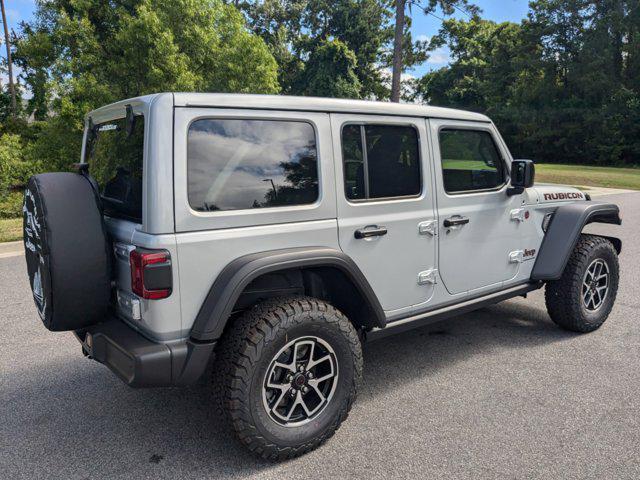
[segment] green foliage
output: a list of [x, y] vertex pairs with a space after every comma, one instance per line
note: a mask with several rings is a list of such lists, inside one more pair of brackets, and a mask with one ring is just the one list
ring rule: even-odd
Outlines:
[[453, 60], [449, 66], [428, 74], [419, 81], [416, 88], [416, 97], [436, 105], [449, 106], [485, 112], [496, 122], [514, 155], [543, 162], [594, 163], [623, 165], [640, 164], [640, 85], [638, 71], [640, 58], [640, 1], [611, 0], [606, 2], [579, 0], [539, 0], [531, 2], [529, 19], [521, 24], [505, 23], [500, 24], [478, 19], [468, 21], [452, 20], [445, 22], [435, 43], [450, 47]]
[[17, 134], [5, 133], [0, 136], [0, 218], [11, 218], [20, 216], [22, 205], [22, 189], [30, 176], [37, 172], [40, 167], [38, 163], [27, 160], [26, 155], [26, 150], [23, 144], [23, 139]]
[[361, 85], [356, 72], [357, 59], [354, 53], [343, 43], [337, 40], [321, 42], [312, 52], [300, 77], [299, 91], [303, 94], [339, 98], [359, 98]]
[[[280, 81], [283, 92], [300, 95], [322, 95], [326, 92], [348, 92], [352, 98], [389, 98], [389, 84], [384, 72], [391, 64], [390, 50], [393, 39], [393, 2], [374, 0], [260, 0], [240, 2], [239, 6], [246, 16], [253, 31], [264, 39], [280, 66]], [[356, 62], [353, 68], [355, 79], [351, 75], [332, 78], [326, 75], [326, 70], [314, 67], [311, 72], [305, 70], [309, 63], [327, 55], [327, 42], [340, 41], [342, 52], [348, 50], [355, 56]], [[427, 46], [426, 42], [413, 42], [408, 27], [405, 33], [405, 66], [409, 68], [425, 60]], [[322, 88], [315, 90], [305, 85], [305, 81]], [[326, 81], [335, 82], [337, 85], [323, 85]], [[311, 79], [314, 74], [320, 75], [318, 80]], [[345, 82], [351, 82], [348, 87]]]
[[107, 0], [53, 0], [38, 3], [34, 22], [25, 25], [16, 43], [15, 61], [23, 70], [23, 79], [33, 95], [28, 104], [29, 111], [39, 122], [32, 130], [36, 134], [30, 150], [30, 158], [37, 159], [46, 170], [64, 170], [79, 160], [84, 115], [91, 110], [117, 100], [162, 91], [201, 91], [275, 93], [279, 91], [276, 63], [264, 41], [246, 29], [243, 17], [235, 8], [218, 0], [131, 0], [114, 3]]
[[19, 135], [6, 133], [0, 136], [0, 195], [7, 194], [10, 190], [23, 187], [28, 179], [38, 169], [38, 165], [25, 159], [25, 154], [22, 140]]
[[[14, 191], [0, 195], [0, 219], [13, 219], [18, 218], [22, 215], [23, 195], [23, 191]], [[0, 241], [10, 241], [17, 238], [0, 239]], [[21, 221], [20, 226], [21, 228]]]

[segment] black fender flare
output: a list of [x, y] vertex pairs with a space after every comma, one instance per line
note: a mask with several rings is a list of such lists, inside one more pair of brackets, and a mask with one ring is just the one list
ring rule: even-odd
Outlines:
[[386, 317], [377, 297], [363, 274], [352, 259], [341, 251], [325, 247], [305, 247], [267, 251], [245, 255], [234, 260], [225, 267], [214, 281], [196, 317], [190, 335], [192, 339], [199, 342], [216, 340], [221, 336], [227, 321], [241, 293], [250, 282], [261, 275], [287, 269], [310, 267], [331, 267], [336, 268], [345, 274], [368, 303], [374, 315], [373, 324], [377, 327], [383, 328], [386, 324]]
[[[564, 269], [585, 225], [592, 223], [605, 223], [621, 225], [622, 221], [619, 214], [619, 209], [617, 205], [608, 203], [586, 202], [580, 202], [559, 206], [555, 211], [549, 225], [531, 274], [531, 280], [547, 281], [559, 279]], [[619, 253], [621, 249], [621, 241], [616, 238], [605, 237], [612, 241]]]

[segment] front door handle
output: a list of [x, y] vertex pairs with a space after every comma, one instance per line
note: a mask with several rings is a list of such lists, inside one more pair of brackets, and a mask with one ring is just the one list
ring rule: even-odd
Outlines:
[[387, 234], [387, 228], [383, 226], [371, 226], [361, 229], [355, 230], [354, 237], [357, 239], [365, 239], [373, 237], [382, 236]]
[[469, 218], [460, 216], [454, 216], [444, 220], [444, 227], [448, 228], [453, 227], [461, 226], [469, 223]]

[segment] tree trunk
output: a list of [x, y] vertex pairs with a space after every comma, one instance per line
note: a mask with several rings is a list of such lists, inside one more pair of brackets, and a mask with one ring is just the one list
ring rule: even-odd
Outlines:
[[404, 26], [405, 21], [404, 17], [405, 7], [405, 0], [396, 0], [396, 12], [394, 41], [393, 64], [392, 77], [391, 100], [393, 102], [399, 102], [400, 98], [401, 77], [402, 69], [402, 61]]
[[7, 53], [8, 74], [9, 80], [9, 85], [11, 100], [12, 115], [15, 119], [17, 112], [16, 97], [15, 86], [13, 80], [12, 62], [11, 53], [9, 34], [5, 10], [4, 0], [0, 0], [0, 4], [3, 22], [4, 30], [5, 41]]

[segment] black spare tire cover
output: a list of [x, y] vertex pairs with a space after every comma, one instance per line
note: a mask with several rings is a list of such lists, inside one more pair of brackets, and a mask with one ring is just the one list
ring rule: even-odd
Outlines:
[[103, 221], [96, 195], [88, 178], [76, 173], [46, 173], [31, 177], [26, 188], [23, 209], [24, 242], [28, 275], [38, 313], [47, 328], [54, 331], [75, 330], [103, 321], [108, 312], [110, 297], [110, 252]]

